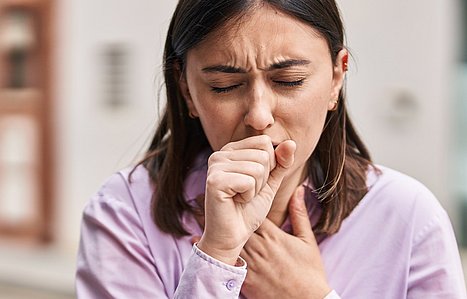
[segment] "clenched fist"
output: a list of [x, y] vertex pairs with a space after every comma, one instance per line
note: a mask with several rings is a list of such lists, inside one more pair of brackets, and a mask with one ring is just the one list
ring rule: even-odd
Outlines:
[[199, 248], [209, 255], [225, 263], [234, 265], [244, 245], [252, 234], [263, 222], [271, 207], [273, 200], [288, 169], [293, 165], [296, 146], [295, 142], [291, 140], [284, 141], [274, 148], [269, 136], [261, 135], [226, 144], [220, 151], [214, 152], [209, 158], [205, 197], [205, 230], [198, 244]]

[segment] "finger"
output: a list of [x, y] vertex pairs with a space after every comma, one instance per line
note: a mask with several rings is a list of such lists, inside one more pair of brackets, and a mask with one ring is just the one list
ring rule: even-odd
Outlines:
[[257, 149], [266, 151], [269, 155], [271, 170], [275, 167], [276, 162], [275, 161], [275, 157], [274, 150], [271, 138], [266, 135], [257, 135], [259, 136], [254, 136], [243, 139], [239, 141], [227, 143], [220, 151], [230, 151], [244, 149]]
[[265, 218], [265, 219], [259, 227], [254, 233], [262, 237], [274, 235], [279, 233], [283, 233], [283, 231], [275, 224], [270, 220], [267, 218]]
[[271, 243], [267, 243], [271, 240], [266, 240], [263, 236], [258, 234], [259, 233], [254, 232], [249, 238], [247, 242], [245, 244], [243, 248], [244, 251], [248, 253], [249, 257], [255, 259], [259, 260], [260, 258], [263, 259], [267, 259], [266, 253]]
[[294, 193], [291, 198], [289, 202], [289, 214], [293, 232], [293, 234], [303, 240], [311, 242], [316, 242], [312, 229], [305, 203], [305, 191], [303, 186], [299, 186]]
[[249, 261], [255, 260], [256, 259], [255, 254], [256, 254], [251, 246], [247, 247], [246, 244], [242, 249], [240, 255], [249, 265]]
[[264, 256], [265, 246], [264, 238], [261, 236], [255, 233], [253, 233], [245, 244], [243, 248], [244, 250], [248, 252], [251, 257], [255, 257], [259, 256], [263, 257]]
[[248, 260], [251, 260], [252, 259], [250, 253], [244, 248], [243, 247], [240, 254], [240, 258], [241, 256], [248, 264]]
[[[253, 161], [230, 161], [213, 164], [208, 171], [208, 176], [223, 176], [228, 173], [252, 177], [247, 180], [254, 180], [253, 190], [252, 190], [255, 195], [259, 193], [266, 183], [268, 178], [269, 174], [267, 170], [264, 165]], [[226, 180], [224, 183], [220, 182], [220, 185], [218, 185], [219, 190], [222, 190], [222, 186], [228, 185], [230, 183]], [[237, 193], [245, 193], [247, 190], [233, 190], [238, 192], [231, 194], [233, 198]]]
[[270, 171], [275, 167], [275, 160], [274, 156], [270, 154], [267, 150], [253, 149], [238, 149], [240, 150], [235, 150], [227, 152], [221, 152], [225, 157], [229, 161], [233, 163], [244, 161], [256, 162], [257, 163], [263, 165], [263, 171], [264, 169], [263, 178], [263, 182], [260, 186], [259, 190], [263, 188], [266, 183], [269, 176]]
[[275, 163], [274, 165], [271, 164], [272, 160], [275, 161], [274, 153], [270, 153], [265, 149], [240, 149], [236, 150], [222, 152], [218, 152], [221, 154], [226, 156], [224, 157], [230, 161], [253, 161], [264, 165], [268, 173], [275, 167]]
[[223, 192], [226, 198], [233, 198], [241, 202], [247, 202], [255, 197], [256, 180], [251, 176], [235, 172], [229, 172], [217, 171], [216, 173], [211, 175], [209, 173], [206, 182], [206, 191], [209, 195], [210, 192]]
[[276, 161], [276, 166], [271, 172], [267, 182], [268, 189], [264, 188], [265, 192], [269, 198], [273, 198], [278, 190], [287, 171], [293, 164], [294, 160], [294, 156], [296, 148], [296, 143], [292, 140], [286, 140], [278, 145], [275, 151]]
[[254, 270], [256, 266], [256, 261], [259, 259], [256, 257], [252, 256], [250, 251], [243, 248], [240, 253], [240, 257], [244, 259], [246, 261], [248, 270]]
[[249, 250], [243, 248], [240, 253], [240, 257], [241, 257], [246, 261], [248, 270], [256, 270], [257, 266], [259, 266], [264, 259], [260, 258], [256, 253], [251, 251], [251, 249]]
[[276, 162], [280, 164], [275, 167], [289, 169], [287, 168], [291, 167], [294, 161], [294, 155], [296, 148], [296, 143], [292, 140], [286, 140], [279, 144], [275, 150], [275, 152]]

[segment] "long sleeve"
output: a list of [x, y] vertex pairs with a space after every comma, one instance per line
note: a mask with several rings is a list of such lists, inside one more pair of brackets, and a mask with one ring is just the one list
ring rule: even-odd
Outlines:
[[221, 262], [211, 257], [203, 252], [194, 245], [192, 255], [183, 274], [176, 292], [175, 298], [194, 298], [193, 293], [203, 294], [202, 298], [230, 298], [234, 299], [239, 297], [241, 287], [246, 276], [246, 262], [240, 258], [243, 265], [238, 267], [231, 266]]
[[170, 285], [176, 285], [175, 295], [172, 288], [164, 284], [168, 277], [177, 277], [176, 273], [165, 273], [171, 268], [166, 265], [158, 265], [148, 242], [145, 231], [138, 213], [129, 203], [100, 192], [97, 196], [90, 201], [84, 210], [81, 231], [81, 237], [78, 258], [76, 278], [76, 287], [77, 297], [81, 299], [130, 298], [238, 298], [241, 286], [246, 275], [246, 266], [240, 267], [229, 266], [213, 259], [194, 247], [189, 258], [179, 281], [170, 281]]
[[408, 293], [407, 298], [421, 299], [438, 298], [450, 299], [467, 298], [465, 286], [459, 253], [453, 230], [447, 214], [443, 210], [440, 214], [436, 216], [416, 235], [412, 250], [408, 282]]
[[121, 201], [101, 196], [98, 198], [92, 199], [84, 211], [81, 229], [81, 235], [77, 266], [76, 281], [76, 287], [77, 297], [85, 299], [124, 298], [169, 298], [155, 266], [151, 253], [139, 220], [134, 210]]

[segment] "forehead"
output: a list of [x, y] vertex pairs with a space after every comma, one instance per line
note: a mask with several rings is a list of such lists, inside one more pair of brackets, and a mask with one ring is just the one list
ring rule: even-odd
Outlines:
[[269, 5], [263, 5], [239, 17], [232, 19], [215, 31], [208, 35], [206, 39], [188, 52], [188, 57], [195, 57], [202, 60], [206, 63], [215, 63], [221, 60], [236, 65], [248, 64], [253, 59], [260, 64], [277, 62], [276, 60], [291, 58], [309, 58], [313, 57], [322, 59], [330, 55], [326, 40], [313, 28], [304, 22]]

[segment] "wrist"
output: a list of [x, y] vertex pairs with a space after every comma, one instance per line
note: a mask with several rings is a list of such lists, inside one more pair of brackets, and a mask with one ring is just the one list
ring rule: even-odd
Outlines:
[[236, 266], [238, 258], [240, 254], [242, 247], [230, 249], [221, 249], [215, 246], [210, 245], [208, 241], [207, 241], [202, 237], [196, 245], [201, 251], [213, 258], [219, 261], [229, 265]]

